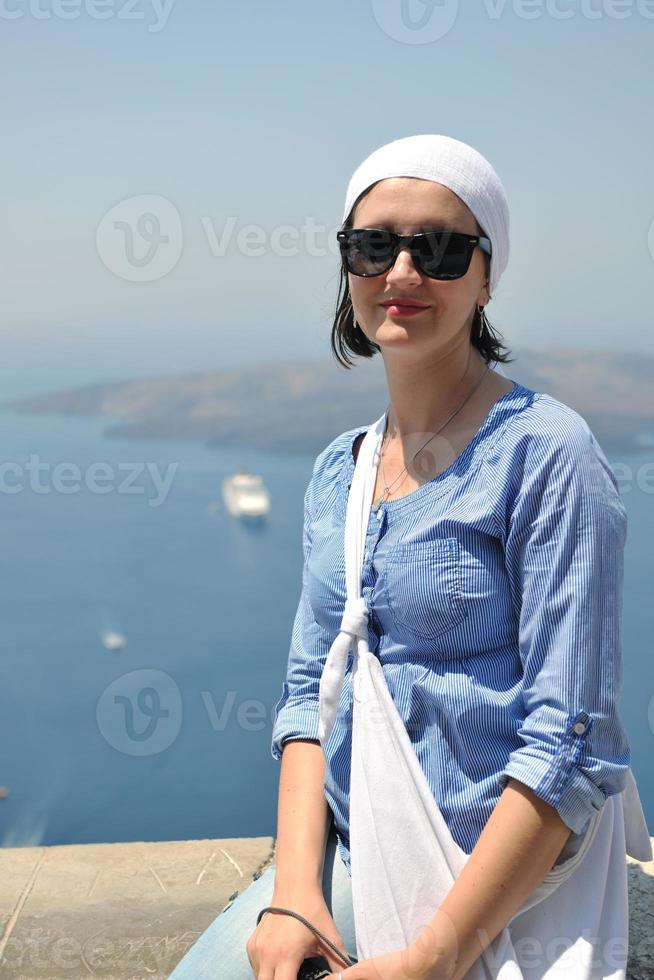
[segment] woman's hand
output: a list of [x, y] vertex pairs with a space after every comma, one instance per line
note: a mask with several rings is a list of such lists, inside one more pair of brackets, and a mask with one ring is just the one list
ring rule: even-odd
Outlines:
[[[288, 976], [296, 976], [303, 961], [308, 957], [323, 956], [332, 970], [344, 969], [342, 962], [327, 945], [309, 928], [293, 916], [267, 911], [247, 941], [246, 952], [256, 978], [263, 975], [272, 977], [283, 966], [288, 972]], [[301, 890], [274, 894], [269, 904], [289, 909], [301, 915], [309, 921], [345, 953], [345, 945], [326, 904], [321, 890]]]
[[360, 962], [348, 968], [339, 968], [325, 980], [338, 980], [339, 969], [344, 980], [448, 980], [452, 975], [452, 968], [436, 963], [428, 947], [424, 944], [414, 944], [404, 949]]

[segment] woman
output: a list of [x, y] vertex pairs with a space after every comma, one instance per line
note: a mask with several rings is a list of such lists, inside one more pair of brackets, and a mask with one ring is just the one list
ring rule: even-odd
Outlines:
[[[282, 695], [276, 707], [271, 753], [281, 761], [276, 868], [270, 868], [215, 920], [173, 973], [174, 980], [221, 975], [231, 979], [294, 980], [304, 959], [321, 953], [341, 980], [554, 976], [566, 949], [496, 950], [496, 937], [543, 940], [567, 929], [570, 977], [625, 977], [626, 948], [595, 951], [599, 940], [626, 940], [626, 850], [648, 860], [649, 839], [629, 769], [629, 743], [618, 713], [622, 675], [620, 629], [625, 514], [610, 466], [584, 420], [573, 409], [492, 370], [507, 359], [483, 312], [508, 261], [508, 207], [501, 183], [488, 161], [465, 143], [428, 134], [395, 141], [371, 153], [350, 179], [340, 240], [344, 270], [331, 344], [340, 360], [382, 352], [390, 399], [379, 422], [342, 433], [318, 455], [305, 497], [303, 581]], [[363, 736], [362, 707], [386, 696], [401, 722], [405, 772], [394, 757], [386, 726]], [[365, 482], [373, 507], [364, 507], [359, 570], [351, 576], [358, 495]], [[591, 856], [604, 872], [605, 889], [580, 874]], [[295, 916], [261, 911], [269, 906], [292, 911], [323, 933], [353, 966]], [[431, 807], [424, 834], [410, 829]], [[502, 971], [493, 974], [487, 957], [491, 949]], [[622, 804], [623, 790], [630, 789], [629, 822]], [[599, 936], [582, 935], [588, 923], [599, 926]], [[417, 888], [424, 857], [426, 892]]]

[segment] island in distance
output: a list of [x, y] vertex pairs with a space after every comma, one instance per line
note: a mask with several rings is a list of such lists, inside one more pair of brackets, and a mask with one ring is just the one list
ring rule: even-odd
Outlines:
[[[338, 433], [376, 420], [386, 407], [388, 397], [383, 364], [379, 355], [370, 360], [355, 359], [353, 369], [343, 369], [333, 357], [320, 360], [257, 363], [237, 369], [107, 381], [1, 402], [0, 408], [18, 413], [50, 413], [80, 416], [105, 416], [111, 421], [103, 431], [106, 437], [200, 440], [210, 445], [247, 447], [301, 454], [318, 454]], [[605, 452], [632, 452], [654, 444], [654, 357], [646, 354], [612, 350], [590, 351], [571, 349], [511, 350], [511, 362], [500, 366], [504, 375], [533, 389], [551, 394], [583, 415]]]

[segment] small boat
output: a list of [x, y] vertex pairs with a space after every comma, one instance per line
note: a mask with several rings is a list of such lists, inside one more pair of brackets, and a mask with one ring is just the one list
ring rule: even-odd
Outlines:
[[116, 631], [107, 630], [102, 635], [102, 642], [105, 648], [109, 650], [116, 650], [124, 648], [126, 645], [126, 639], [123, 634]]
[[266, 515], [270, 509], [270, 498], [267, 490], [260, 475], [251, 474], [244, 470], [239, 470], [222, 481], [223, 500], [230, 515], [235, 517], [250, 518], [260, 518]]
[[4, 799], [5, 798], [9, 795], [9, 791], [7, 787], [5, 786], [0, 786], [0, 799]]

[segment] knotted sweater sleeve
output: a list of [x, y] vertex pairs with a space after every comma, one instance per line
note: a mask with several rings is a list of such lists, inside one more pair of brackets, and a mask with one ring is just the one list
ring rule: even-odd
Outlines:
[[623, 677], [621, 640], [623, 557], [628, 522], [614, 475], [602, 451], [583, 418], [570, 409], [545, 413], [546, 426], [519, 434], [503, 463], [508, 491], [504, 501], [505, 561], [519, 628], [519, 648], [523, 669], [524, 719], [518, 732], [522, 745], [511, 753], [498, 781], [502, 790], [511, 776], [530, 787], [540, 798], [552, 805], [572, 832], [581, 833], [593, 812], [601, 809], [607, 797], [624, 789], [630, 762], [629, 742], [618, 713]]

